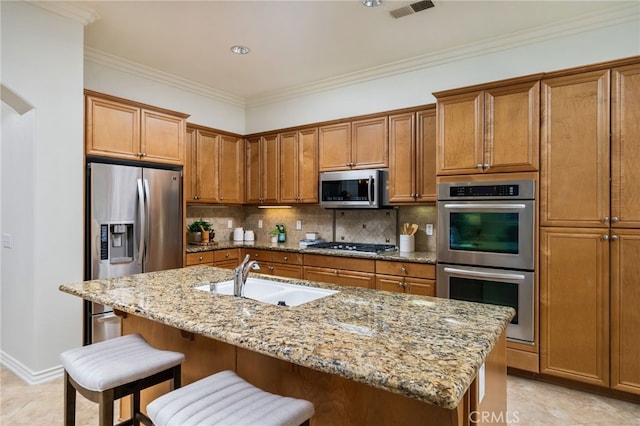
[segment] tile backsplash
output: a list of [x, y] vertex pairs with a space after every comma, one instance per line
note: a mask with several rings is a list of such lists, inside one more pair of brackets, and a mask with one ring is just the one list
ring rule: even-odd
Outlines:
[[[287, 232], [287, 242], [295, 242], [304, 239], [307, 232], [318, 232], [321, 238], [327, 241], [338, 241], [389, 244], [398, 245], [398, 238], [400, 227], [405, 222], [419, 224], [419, 230], [416, 235], [415, 244], [416, 251], [435, 251], [436, 227], [436, 205], [398, 207], [393, 209], [357, 210], [351, 209], [339, 210], [325, 209], [315, 205], [311, 206], [292, 206], [291, 208], [261, 209], [255, 206], [187, 206], [187, 224], [197, 219], [201, 218], [212, 223], [218, 241], [232, 241], [233, 228], [242, 227], [246, 230], [254, 230], [256, 240], [262, 243], [270, 241], [269, 231], [278, 223], [284, 224]], [[434, 234], [428, 237], [425, 232], [426, 224], [434, 224]], [[301, 221], [301, 229], [296, 231], [296, 221]], [[228, 229], [228, 221], [232, 221], [232, 228]], [[263, 228], [257, 227], [261, 219]]]

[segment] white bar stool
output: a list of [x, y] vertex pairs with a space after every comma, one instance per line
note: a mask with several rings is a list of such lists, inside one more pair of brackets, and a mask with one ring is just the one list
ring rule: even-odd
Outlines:
[[75, 426], [76, 391], [88, 399], [99, 404], [99, 426], [113, 426], [114, 401], [128, 395], [133, 395], [131, 407], [131, 419], [119, 424], [139, 426], [140, 422], [151, 426], [150, 419], [140, 412], [140, 390], [171, 379], [171, 389], [179, 388], [181, 383], [181, 365], [185, 357], [182, 353], [160, 350], [150, 346], [139, 334], [132, 334], [69, 350], [62, 353], [60, 357], [64, 369], [65, 387], [64, 408], [65, 426]]
[[157, 398], [147, 406], [147, 413], [156, 426], [171, 426], [248, 425], [277, 425], [288, 426], [309, 425], [309, 420], [314, 414], [314, 406], [310, 401], [281, 396], [266, 392], [245, 381], [232, 371], [226, 370], [207, 377]]

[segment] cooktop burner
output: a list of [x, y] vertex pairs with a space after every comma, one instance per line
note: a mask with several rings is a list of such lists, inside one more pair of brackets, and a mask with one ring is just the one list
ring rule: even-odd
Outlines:
[[363, 243], [341, 242], [324, 242], [311, 245], [308, 247], [315, 248], [334, 250], [351, 251], [375, 254], [378, 253], [395, 251], [397, 249], [395, 245], [385, 244], [371, 244]]

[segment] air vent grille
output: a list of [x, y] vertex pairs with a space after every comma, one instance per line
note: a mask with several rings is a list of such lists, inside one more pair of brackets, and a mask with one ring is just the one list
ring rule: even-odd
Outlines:
[[398, 18], [410, 15], [430, 8], [434, 7], [434, 3], [430, 0], [424, 0], [399, 8], [395, 9], [389, 12], [393, 18]]

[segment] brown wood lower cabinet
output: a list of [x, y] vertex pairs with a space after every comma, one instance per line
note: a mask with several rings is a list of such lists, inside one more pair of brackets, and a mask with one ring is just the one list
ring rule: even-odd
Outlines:
[[376, 261], [376, 289], [420, 295], [429, 296], [435, 296], [435, 265], [410, 263], [395, 261]]
[[341, 285], [369, 288], [375, 288], [375, 261], [367, 259], [359, 259], [335, 256], [304, 254], [304, 280], [317, 281]]
[[542, 373], [640, 395], [640, 364], [638, 356], [640, 352], [640, 274], [640, 229], [541, 228], [541, 244], [540, 310], [541, 314], [540, 341], [541, 369]]
[[222, 250], [208, 251], [203, 252], [187, 253], [185, 266], [207, 265], [231, 269], [235, 268], [239, 264], [240, 249], [226, 249]]
[[294, 252], [254, 249], [243, 249], [243, 257], [248, 254], [252, 260], [256, 260], [261, 268], [258, 272], [264, 274], [292, 278], [302, 279], [303, 275], [302, 254]]

